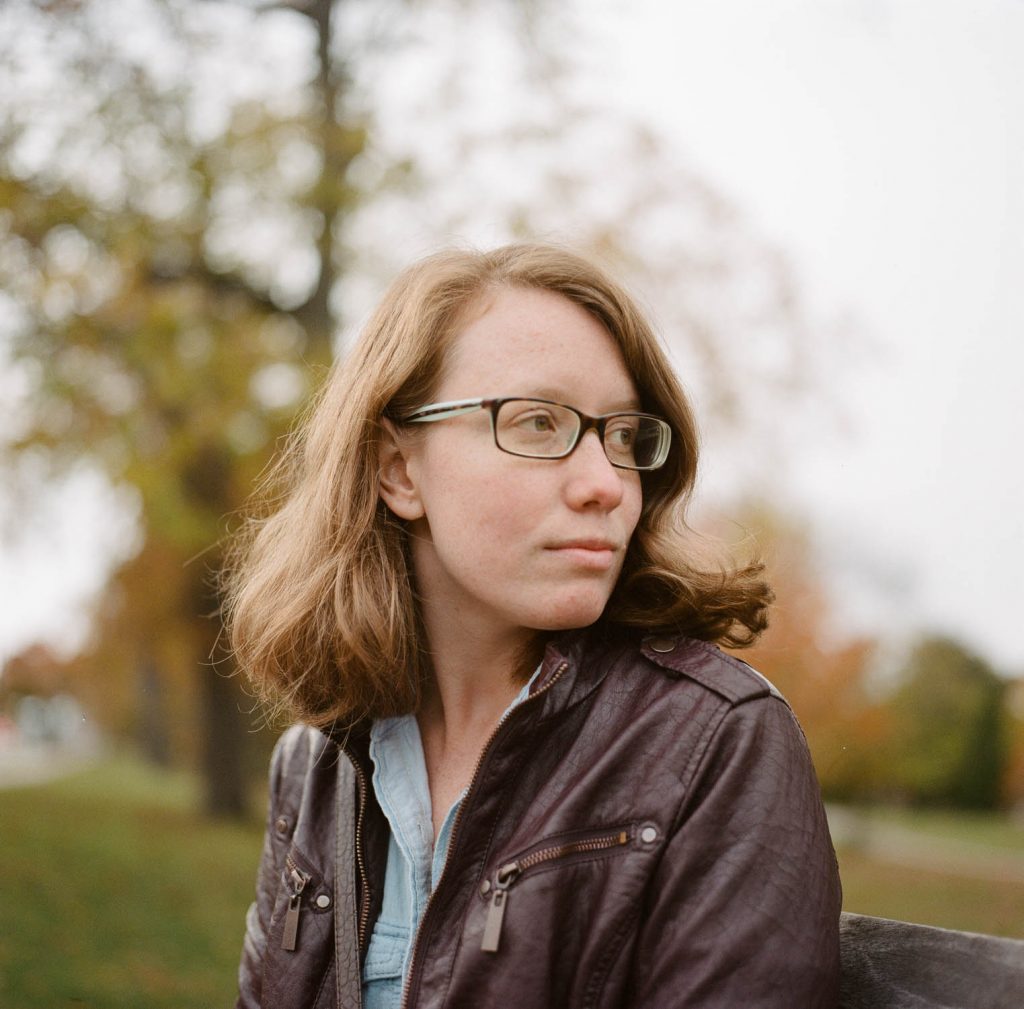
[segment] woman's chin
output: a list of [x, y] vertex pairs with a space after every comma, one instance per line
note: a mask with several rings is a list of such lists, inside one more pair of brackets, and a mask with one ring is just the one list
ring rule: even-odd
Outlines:
[[543, 611], [537, 614], [533, 626], [539, 630], [557, 631], [575, 629], [589, 626], [599, 619], [607, 602], [607, 596], [603, 593], [587, 598], [576, 597], [563, 601], [555, 601]]

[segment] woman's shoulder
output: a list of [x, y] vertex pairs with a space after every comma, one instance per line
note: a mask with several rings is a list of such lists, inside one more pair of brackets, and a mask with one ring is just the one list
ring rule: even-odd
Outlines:
[[270, 785], [272, 794], [279, 796], [296, 795], [309, 790], [311, 778], [322, 779], [325, 787], [336, 779], [340, 751], [338, 745], [328, 732], [304, 723], [296, 723], [285, 730], [275, 744], [270, 763]]
[[275, 744], [271, 762], [272, 772], [287, 774], [301, 766], [303, 770], [308, 769], [309, 764], [321, 755], [329, 742], [326, 736], [318, 729], [304, 723], [295, 723], [285, 730]]
[[680, 689], [700, 692], [709, 691], [730, 705], [737, 705], [763, 698], [772, 698], [786, 703], [781, 693], [765, 676], [748, 664], [712, 643], [680, 634], [658, 632], [618, 639], [615, 664], [627, 670], [638, 667], [655, 674], [650, 678], [653, 689]]
[[604, 639], [605, 648], [593, 651], [593, 670], [586, 675], [598, 684], [593, 696], [594, 723], [605, 736], [644, 739], [641, 749], [657, 744], [683, 766], [719, 748], [733, 753], [738, 746], [773, 747], [780, 745], [795, 752], [806, 746], [801, 729], [788, 703], [770, 681], [749, 665], [715, 645], [683, 635], [659, 632], [639, 635], [631, 639]]

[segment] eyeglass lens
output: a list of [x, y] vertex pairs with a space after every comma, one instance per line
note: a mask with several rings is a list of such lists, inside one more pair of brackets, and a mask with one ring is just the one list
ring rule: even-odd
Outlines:
[[[565, 407], [539, 401], [516, 399], [502, 403], [495, 420], [495, 433], [499, 447], [510, 453], [540, 458], [558, 457], [567, 453], [576, 441], [581, 424], [580, 416]], [[662, 425], [655, 419], [629, 414], [610, 416], [605, 423], [603, 446], [607, 456], [613, 464], [629, 468], [642, 468], [653, 465], [661, 454], [664, 432]]]

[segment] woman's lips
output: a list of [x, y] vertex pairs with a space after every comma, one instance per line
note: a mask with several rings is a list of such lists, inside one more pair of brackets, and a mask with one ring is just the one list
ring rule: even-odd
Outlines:
[[618, 548], [615, 544], [602, 540], [575, 540], [559, 543], [546, 548], [576, 566], [596, 570], [606, 570], [613, 565]]

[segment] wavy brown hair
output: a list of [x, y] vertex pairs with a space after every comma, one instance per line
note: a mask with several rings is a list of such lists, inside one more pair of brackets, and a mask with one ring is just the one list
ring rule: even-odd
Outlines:
[[240, 668], [247, 674], [259, 697], [274, 709], [319, 726], [416, 711], [430, 659], [418, 611], [405, 528], [378, 497], [378, 451], [383, 417], [401, 418], [432, 398], [463, 317], [489, 292], [500, 287], [543, 289], [564, 295], [600, 320], [619, 346], [640, 395], [642, 409], [666, 418], [674, 434], [669, 459], [660, 470], [642, 474], [643, 507], [619, 579], [600, 621], [610, 627], [678, 633], [739, 648], [751, 644], [766, 626], [771, 593], [759, 562], [736, 566], [721, 553], [709, 563], [706, 548], [685, 523], [685, 511], [697, 473], [698, 435], [690, 405], [654, 333], [630, 295], [591, 261], [560, 246], [516, 243], [487, 252], [455, 250], [435, 254], [409, 267], [393, 282], [350, 353], [335, 368], [294, 434], [263, 491], [276, 510], [262, 518], [252, 517], [235, 540], [224, 579], [229, 640]]

